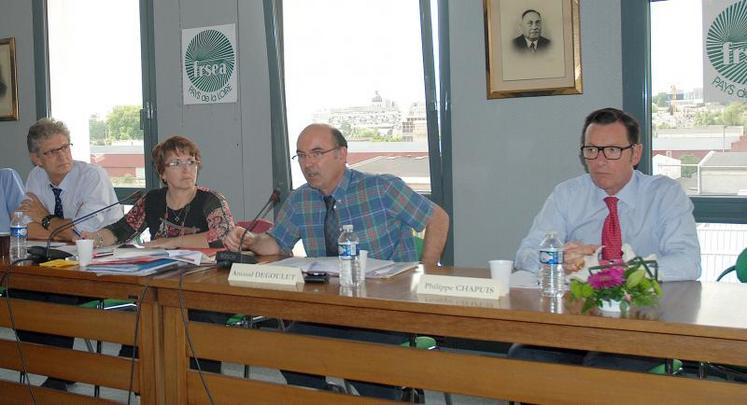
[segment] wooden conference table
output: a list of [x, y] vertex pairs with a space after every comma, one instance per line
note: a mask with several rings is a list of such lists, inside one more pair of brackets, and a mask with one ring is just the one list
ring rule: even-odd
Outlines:
[[[275, 287], [240, 287], [228, 285], [228, 271], [208, 267], [183, 276], [173, 273], [140, 279], [128, 277], [98, 277], [75, 271], [49, 271], [31, 267], [18, 269], [11, 279], [12, 286], [89, 295], [126, 297], [139, 296], [148, 285], [140, 322], [140, 341], [143, 355], [137, 365], [137, 380], [142, 403], [193, 404], [210, 403], [197, 372], [188, 368], [190, 353], [181, 308], [261, 315], [284, 319], [440, 336], [541, 345], [720, 363], [747, 364], [747, 319], [742, 312], [747, 305], [747, 285], [688, 282], [664, 283], [665, 296], [657, 308], [635, 313], [627, 319], [578, 314], [578, 306], [561, 301], [542, 301], [537, 290], [516, 289], [498, 301], [415, 295], [414, 290], [424, 270], [411, 271], [389, 280], [367, 280], [365, 290], [341, 293], [335, 279], [328, 284], [307, 284], [292, 290]], [[322, 338], [255, 329], [233, 328], [187, 321], [193, 348], [198, 357], [251, 365], [485, 397], [539, 403], [637, 403], [641, 402], [740, 403], [747, 397], [747, 384], [731, 383], [514, 360], [483, 354], [446, 352]], [[391, 403], [229, 376], [202, 373], [215, 403]], [[124, 367], [129, 373], [129, 361], [119, 365], [118, 359], [88, 359], [88, 352], [65, 358], [98, 370], [94, 372], [63, 370], [52, 361], [27, 357], [28, 370], [122, 388]], [[74, 320], [70, 314], [53, 323], [62, 324], [74, 335], [119, 342], [131, 340], [134, 320], [121, 313], [123, 326], [105, 316], [84, 318], [89, 313], [76, 313]], [[16, 324], [28, 329], [49, 320], [32, 308], [51, 304], [13, 302]], [[488, 277], [487, 269], [427, 268], [428, 273]], [[16, 348], [1, 346], [0, 367], [18, 368]], [[0, 392], [18, 392], [18, 399], [23, 395], [13, 383], [2, 383]], [[9, 325], [5, 304], [0, 311], [0, 325]], [[69, 312], [54, 306], [55, 315]], [[146, 359], [148, 353], [155, 354], [153, 361]]]

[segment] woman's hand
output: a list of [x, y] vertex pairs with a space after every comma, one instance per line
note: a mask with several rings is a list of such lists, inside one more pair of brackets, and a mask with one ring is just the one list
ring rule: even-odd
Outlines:
[[179, 242], [180, 238], [162, 238], [153, 240], [145, 243], [143, 246], [147, 248], [155, 248], [174, 249], [179, 248]]

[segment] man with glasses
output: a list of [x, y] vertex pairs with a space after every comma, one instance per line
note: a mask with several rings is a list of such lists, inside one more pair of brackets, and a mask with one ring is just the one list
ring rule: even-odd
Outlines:
[[[437, 265], [444, 247], [450, 219], [443, 209], [415, 192], [396, 176], [367, 174], [346, 168], [347, 142], [338, 129], [325, 124], [311, 124], [302, 131], [297, 142], [297, 153], [294, 159], [298, 161], [307, 183], [292, 192], [279, 211], [274, 229], [260, 235], [248, 234], [242, 247], [263, 255], [288, 254], [299, 239], [303, 241], [307, 256], [338, 256], [337, 242], [342, 224], [352, 224], [360, 240], [359, 249], [368, 250], [369, 257], [403, 262], [420, 260], [427, 265]], [[404, 334], [304, 323], [292, 324], [288, 331], [295, 333], [398, 345], [408, 340]], [[361, 395], [389, 399], [401, 399], [402, 388], [356, 381], [352, 383]], [[324, 389], [335, 389], [326, 384], [324, 377], [288, 372], [282, 372], [289, 384]], [[229, 248], [236, 251], [244, 229], [238, 226], [223, 242]], [[422, 258], [417, 257], [412, 230], [426, 230]]]
[[[656, 255], [659, 267], [658, 275], [662, 281], [695, 280], [700, 276], [700, 251], [695, 222], [692, 213], [693, 205], [678, 182], [664, 176], [648, 176], [634, 169], [641, 159], [642, 149], [639, 138], [639, 124], [633, 117], [618, 109], [604, 108], [593, 112], [586, 117], [580, 149], [588, 170], [587, 174], [563, 182], [555, 188], [536, 217], [528, 234], [522, 241], [516, 256], [516, 267], [535, 272], [539, 269], [538, 248], [546, 231], [556, 231], [561, 241], [565, 241], [564, 269], [569, 273], [583, 268], [585, 256], [594, 254], [602, 245], [600, 262], [614, 262], [622, 259], [622, 243], [630, 244], [636, 254], [641, 256]], [[509, 352], [510, 357], [531, 360], [540, 360], [621, 369], [632, 371], [647, 371], [661, 363], [661, 359], [531, 346], [514, 345]]]
[[[31, 159], [35, 166], [29, 174], [26, 185], [27, 197], [18, 208], [32, 220], [28, 225], [28, 234], [30, 239], [47, 239], [51, 232], [77, 218], [114, 203], [117, 199], [110, 181], [105, 171], [100, 167], [72, 159], [70, 135], [68, 128], [62, 122], [49, 118], [42, 118], [30, 127], [27, 138], [27, 145]], [[67, 231], [61, 232], [56, 238], [60, 240], [72, 241], [78, 231], [94, 231], [117, 220], [123, 216], [122, 206], [115, 206], [79, 224]], [[14, 289], [9, 291], [9, 295], [15, 298], [70, 305], [78, 305], [92, 298]], [[21, 341], [30, 342], [72, 349], [74, 341], [73, 337], [18, 330], [17, 335]], [[43, 387], [65, 391], [72, 382], [52, 377], [48, 377], [43, 383]]]
[[[46, 239], [55, 229], [68, 223], [72, 220], [116, 202], [117, 198], [111, 182], [103, 168], [72, 159], [70, 133], [64, 123], [50, 118], [43, 118], [30, 127], [27, 138], [27, 145], [31, 159], [35, 166], [28, 176], [26, 188], [28, 198], [18, 207], [32, 220], [28, 226], [29, 239]], [[57, 235], [57, 240], [72, 241], [81, 231], [94, 231], [115, 222], [123, 216], [122, 206], [115, 206]]]

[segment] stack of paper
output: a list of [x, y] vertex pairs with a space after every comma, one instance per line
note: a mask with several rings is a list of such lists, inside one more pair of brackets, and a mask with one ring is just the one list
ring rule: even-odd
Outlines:
[[188, 263], [188, 264], [199, 265], [204, 262], [204, 256], [200, 251], [182, 250], [148, 249], [139, 248], [115, 248], [111, 256], [103, 257], [98, 257], [85, 269], [100, 274], [117, 274], [146, 275]]

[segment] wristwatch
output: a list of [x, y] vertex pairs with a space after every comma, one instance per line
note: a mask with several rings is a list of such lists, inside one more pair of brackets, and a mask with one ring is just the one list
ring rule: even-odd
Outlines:
[[51, 214], [44, 217], [41, 222], [42, 227], [46, 230], [50, 229], [49, 228], [51, 219], [56, 217], [55, 215]]

